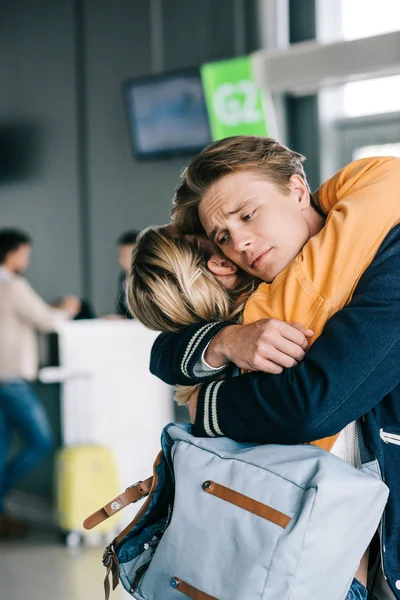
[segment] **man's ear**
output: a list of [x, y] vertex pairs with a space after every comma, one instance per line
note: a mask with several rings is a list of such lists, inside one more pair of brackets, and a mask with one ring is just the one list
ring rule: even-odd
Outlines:
[[218, 254], [213, 254], [207, 262], [207, 266], [210, 272], [214, 274], [215, 276], [220, 277], [234, 274], [238, 271], [238, 267], [228, 259]]
[[290, 184], [292, 193], [298, 206], [302, 210], [308, 208], [310, 205], [310, 193], [307, 186], [302, 177], [294, 173], [289, 180]]

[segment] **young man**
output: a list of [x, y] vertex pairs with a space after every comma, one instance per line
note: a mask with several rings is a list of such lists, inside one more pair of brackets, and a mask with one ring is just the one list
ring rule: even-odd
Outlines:
[[130, 268], [132, 252], [139, 232], [138, 230], [130, 230], [122, 234], [118, 240], [119, 262], [121, 269], [118, 286], [118, 292], [116, 306], [117, 314], [122, 318], [131, 318], [131, 316], [127, 306], [126, 295], [126, 279]]
[[[230, 361], [242, 368], [259, 371], [228, 380], [205, 384], [191, 407], [195, 435], [225, 435], [240, 441], [258, 441], [264, 443], [300, 443], [333, 435], [361, 416], [364, 436], [368, 446], [378, 460], [382, 474], [391, 491], [382, 529], [382, 554], [386, 583], [381, 570], [377, 570], [373, 593], [378, 600], [400, 598], [400, 534], [397, 526], [400, 521], [400, 363], [398, 359], [400, 348], [400, 227], [396, 226], [386, 237], [374, 259], [362, 276], [348, 305], [333, 316], [302, 362], [292, 369], [281, 370], [279, 358], [264, 355], [265, 339], [280, 337], [280, 321], [265, 320], [245, 326], [216, 323], [193, 326], [178, 334], [164, 334], [158, 338], [152, 352], [151, 371], [170, 384], [189, 384], [212, 379], [211, 366], [223, 370], [225, 362]], [[174, 216], [184, 231], [194, 233], [204, 231], [219, 244], [225, 255], [245, 270], [265, 281], [272, 281], [297, 254], [302, 246], [322, 229], [324, 222], [310, 197], [302, 165], [302, 157], [273, 141], [259, 138], [233, 138], [212, 144], [191, 163], [176, 194]], [[269, 372], [271, 362], [279, 366], [274, 375]]]
[[[38, 366], [37, 331], [49, 332], [54, 331], [62, 320], [73, 317], [79, 310], [79, 300], [71, 296], [61, 301], [59, 310], [50, 307], [36, 294], [29, 284], [21, 275], [29, 266], [31, 250], [31, 241], [28, 235], [18, 230], [4, 229], [0, 231], [0, 538], [18, 536], [25, 532], [26, 527], [6, 513], [5, 504], [6, 495], [22, 477], [42, 460], [51, 449], [53, 444], [51, 431], [46, 414], [29, 381], [36, 379]], [[24, 449], [10, 459], [9, 454], [12, 434], [16, 430], [24, 443]]]

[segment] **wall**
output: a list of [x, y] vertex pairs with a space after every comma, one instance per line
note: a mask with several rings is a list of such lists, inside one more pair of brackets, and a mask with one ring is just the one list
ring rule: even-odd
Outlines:
[[0, 148], [10, 134], [23, 140], [22, 152], [27, 155], [18, 176], [0, 177], [0, 226], [18, 225], [31, 233], [35, 242], [34, 260], [28, 274], [36, 289], [47, 299], [66, 293], [89, 294], [100, 312], [112, 311], [118, 270], [115, 252], [115, 240], [124, 229], [167, 222], [172, 194], [185, 160], [179, 159], [140, 163], [134, 160], [130, 148], [122, 102], [121, 84], [125, 79], [154, 71], [185, 67], [250, 51], [256, 47], [255, 18], [256, 2], [241, 0], [145, 0], [58, 0], [16, 0], [11, 3], [0, 1]]
[[[114, 250], [116, 239], [123, 230], [132, 227], [141, 228], [150, 224], [161, 224], [168, 221], [172, 194], [187, 159], [183, 158], [138, 163], [132, 156], [125, 117], [122, 107], [121, 82], [128, 78], [145, 74], [157, 70], [165, 70], [189, 67], [204, 62], [233, 56], [254, 47], [255, 37], [251, 29], [253, 4], [228, 0], [202, 0], [165, 0], [158, 2], [87, 0], [84, 17], [86, 25], [86, 40], [85, 57], [87, 78], [88, 182], [88, 213], [90, 217], [90, 270], [89, 279], [92, 294], [100, 311], [111, 311], [115, 300], [115, 284], [117, 273]], [[247, 17], [235, 24], [235, 10]], [[162, 35], [158, 35], [157, 22]]]
[[0, 146], [13, 138], [22, 145], [12, 151], [19, 156], [18, 177], [10, 170], [8, 178], [0, 178], [0, 226], [18, 226], [30, 232], [34, 240], [34, 259], [28, 275], [35, 286], [47, 299], [66, 293], [81, 293], [81, 249], [80, 245], [76, 142], [76, 121], [73, 14], [72, 2], [14, 0], [10, 2], [0, 1]]
[[[17, 226], [29, 231], [34, 240], [33, 262], [27, 275], [37, 291], [47, 300], [68, 293], [89, 296], [100, 313], [113, 311], [118, 274], [115, 241], [124, 229], [164, 223], [168, 220], [172, 194], [186, 159], [138, 162], [132, 156], [123, 108], [121, 86], [124, 79], [157, 71], [186, 67], [246, 53], [257, 47], [256, 0], [64, 0], [0, 0], [0, 226]], [[49, 461], [20, 484], [22, 490], [51, 496], [51, 465]], [[36, 384], [49, 414], [59, 443], [58, 387]]]

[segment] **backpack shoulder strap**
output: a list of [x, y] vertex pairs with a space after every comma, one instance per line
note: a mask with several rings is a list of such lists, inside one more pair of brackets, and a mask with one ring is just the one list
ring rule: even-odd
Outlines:
[[112, 500], [104, 506], [85, 519], [83, 525], [85, 529], [89, 530], [95, 527], [130, 504], [136, 502], [149, 494], [153, 481], [153, 477], [149, 477], [148, 479], [138, 482], [130, 487], [124, 492]]

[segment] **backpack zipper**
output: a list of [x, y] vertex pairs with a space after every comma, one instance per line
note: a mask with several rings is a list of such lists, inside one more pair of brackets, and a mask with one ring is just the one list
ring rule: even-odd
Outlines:
[[135, 592], [138, 585], [142, 577], [147, 570], [150, 565], [153, 555], [152, 555], [150, 559], [150, 560], [137, 569], [134, 577], [132, 583], [131, 581], [130, 590], [131, 593]]
[[150, 542], [144, 544], [144, 550], [151, 548], [152, 552], [148, 560], [136, 570], [134, 577], [130, 585], [130, 592], [133, 593], [138, 586], [144, 574], [148, 569], [160, 542], [169, 524], [171, 518], [172, 512], [172, 506], [170, 503], [168, 506], [168, 511], [166, 523], [162, 530], [157, 530], [150, 541]]
[[392, 433], [386, 432], [385, 432], [382, 427], [379, 432], [381, 438], [385, 443], [389, 443], [393, 444], [398, 445], [400, 446], [400, 435]]

